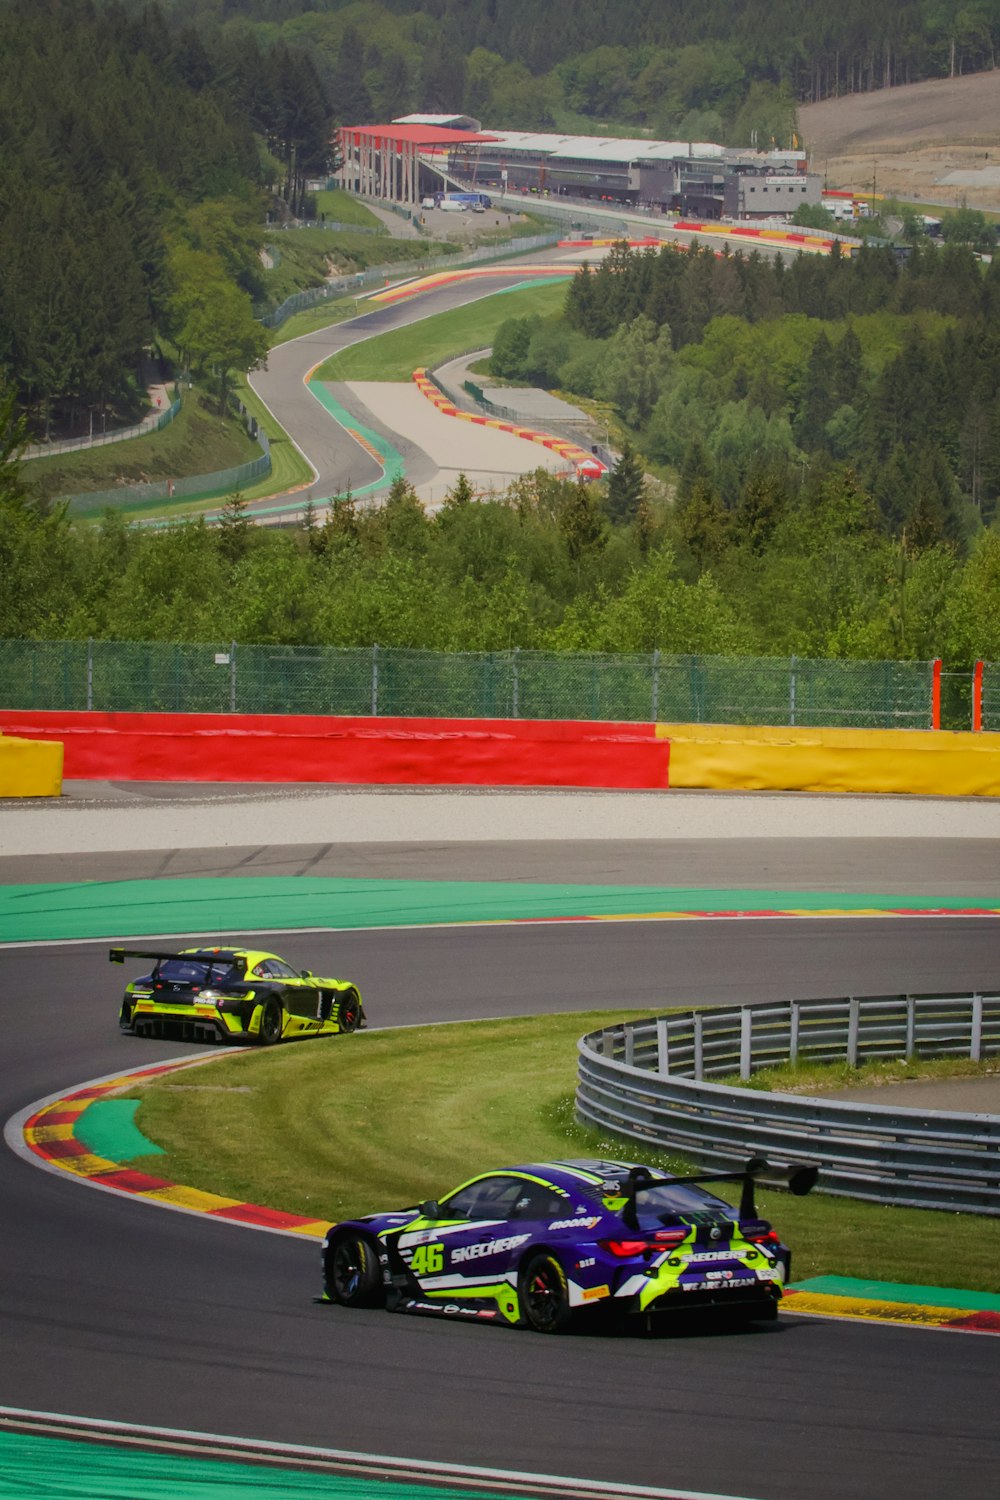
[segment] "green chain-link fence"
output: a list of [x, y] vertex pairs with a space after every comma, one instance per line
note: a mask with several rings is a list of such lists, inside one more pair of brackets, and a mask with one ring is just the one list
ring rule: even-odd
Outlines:
[[13, 640], [0, 642], [0, 707], [60, 710], [269, 713], [602, 720], [929, 729], [931, 720], [931, 664], [663, 655], [555, 654], [525, 651], [450, 654], [398, 648], [349, 648], [266, 645]]
[[984, 662], [982, 673], [982, 730], [995, 732], [1000, 731], [1000, 663]]

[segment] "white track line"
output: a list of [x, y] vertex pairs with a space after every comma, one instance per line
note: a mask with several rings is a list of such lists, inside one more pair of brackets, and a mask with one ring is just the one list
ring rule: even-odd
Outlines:
[[267, 1463], [378, 1472], [383, 1478], [388, 1469], [393, 1478], [481, 1485], [524, 1493], [590, 1497], [597, 1500], [631, 1497], [635, 1500], [747, 1500], [747, 1497], [725, 1496], [718, 1493], [611, 1483], [521, 1471], [419, 1460], [311, 1446], [273, 1443], [181, 1429], [164, 1428], [0, 1406], [0, 1423], [45, 1431], [47, 1435], [104, 1437], [109, 1440], [182, 1451], [191, 1456], [251, 1458]]

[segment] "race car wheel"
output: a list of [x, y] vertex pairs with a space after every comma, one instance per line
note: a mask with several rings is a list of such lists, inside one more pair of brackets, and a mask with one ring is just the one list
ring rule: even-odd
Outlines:
[[559, 1261], [550, 1253], [538, 1253], [529, 1258], [521, 1270], [518, 1287], [521, 1312], [528, 1326], [541, 1333], [557, 1333], [567, 1327], [571, 1317], [567, 1280]]
[[344, 1233], [336, 1236], [326, 1251], [325, 1262], [325, 1283], [327, 1294], [332, 1300], [349, 1307], [375, 1307], [384, 1305], [384, 1294], [376, 1249], [372, 1241], [362, 1234]]
[[273, 1045], [281, 1040], [283, 1025], [283, 1014], [281, 1004], [277, 999], [272, 997], [265, 1002], [260, 1020], [258, 1038], [260, 1045], [264, 1046]]
[[120, 1013], [119, 1022], [120, 1030], [126, 1034], [134, 1034], [133, 1019], [133, 1012], [131, 1004], [126, 1000], [122, 1005]]
[[353, 1032], [358, 1028], [361, 1018], [360, 996], [356, 989], [352, 988], [341, 994], [338, 1003], [337, 1016], [340, 1032]]

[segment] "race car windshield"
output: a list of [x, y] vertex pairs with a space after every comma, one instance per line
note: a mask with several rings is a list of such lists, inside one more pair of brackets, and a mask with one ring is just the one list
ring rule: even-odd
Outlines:
[[736, 1213], [731, 1205], [693, 1185], [681, 1184], [659, 1183], [636, 1193], [636, 1228], [643, 1230], [654, 1230], [681, 1217], [707, 1213], [715, 1217], [734, 1218]]
[[231, 961], [217, 962], [208, 962], [183, 958], [172, 958], [162, 962], [158, 969], [158, 977], [161, 981], [201, 988], [211, 984], [219, 983], [234, 975], [234, 966]]

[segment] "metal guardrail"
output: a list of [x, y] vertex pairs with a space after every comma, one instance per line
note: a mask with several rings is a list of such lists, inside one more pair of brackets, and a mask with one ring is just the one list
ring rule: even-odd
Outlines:
[[658, 1149], [681, 1154], [709, 1170], [734, 1170], [751, 1154], [794, 1164], [821, 1163], [820, 1191], [884, 1204], [1000, 1216], [1000, 1116], [919, 1110], [747, 1089], [709, 1079], [738, 1077], [745, 1081], [762, 1068], [796, 1060], [861, 1062], [893, 1058], [964, 1056], [979, 1059], [1000, 1055], [1000, 993], [856, 997], [708, 1009], [617, 1025], [581, 1038], [576, 1108], [580, 1120]]
[[179, 396], [165, 409], [153, 413], [139, 422], [130, 426], [87, 436], [31, 445], [23, 450], [22, 458], [26, 462], [36, 459], [105, 446], [127, 440], [160, 430], [169, 424], [181, 410], [181, 400]]

